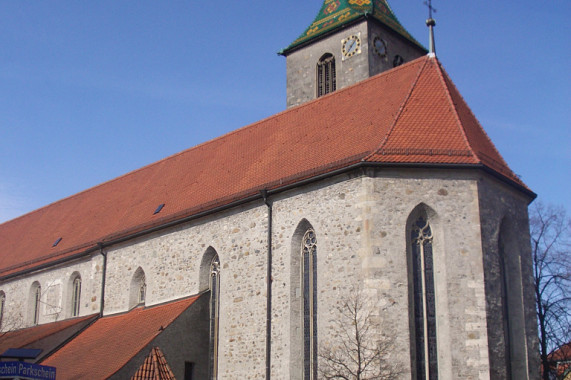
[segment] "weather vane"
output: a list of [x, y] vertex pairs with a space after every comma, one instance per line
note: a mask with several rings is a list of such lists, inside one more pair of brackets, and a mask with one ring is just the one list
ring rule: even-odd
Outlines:
[[428, 7], [429, 13], [429, 17], [426, 21], [426, 24], [429, 28], [429, 54], [433, 55], [434, 57], [435, 53], [435, 46], [434, 31], [433, 29], [436, 24], [436, 23], [432, 16], [434, 11], [435, 14], [437, 11], [432, 5], [432, 0], [428, 0], [423, 3]]

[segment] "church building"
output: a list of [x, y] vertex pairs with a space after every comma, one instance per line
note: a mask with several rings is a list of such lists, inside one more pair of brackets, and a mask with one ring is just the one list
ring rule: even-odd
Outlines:
[[[433, 37], [428, 50], [405, 30], [385, 0], [325, 0], [315, 20], [293, 43], [279, 52], [287, 61], [287, 107], [284, 111], [34, 211], [0, 225], [0, 354], [11, 348], [40, 349], [32, 363], [56, 368], [58, 379], [258, 379], [317, 380], [338, 369], [335, 360], [353, 369], [347, 341], [357, 325], [364, 336], [356, 344], [371, 354], [363, 374], [373, 378], [441, 380], [464, 379], [539, 379], [539, 362], [527, 207], [536, 196], [510, 169], [462, 97], [435, 54]], [[347, 320], [346, 305], [353, 305], [366, 322]]]

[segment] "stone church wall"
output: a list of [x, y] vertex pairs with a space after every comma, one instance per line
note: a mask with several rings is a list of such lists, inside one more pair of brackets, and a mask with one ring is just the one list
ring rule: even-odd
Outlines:
[[34, 297], [31, 290], [34, 283], [38, 283], [41, 287], [41, 297], [39, 319], [39, 324], [63, 320], [72, 317], [72, 282], [75, 275], [79, 274], [81, 278], [80, 316], [98, 313], [100, 309], [100, 304], [102, 269], [102, 261], [101, 257], [96, 256], [90, 259], [74, 262], [16, 278], [0, 284], [0, 290], [6, 295], [5, 312], [2, 323], [2, 331], [17, 329], [33, 325]]
[[315, 229], [318, 243], [318, 339], [320, 344], [327, 343], [334, 334], [331, 311], [356, 289], [361, 288], [374, 301], [382, 332], [393, 338], [395, 356], [389, 359], [400, 364], [404, 378], [410, 378], [410, 353], [406, 227], [408, 216], [422, 203], [432, 211], [435, 234], [435, 254], [439, 352], [439, 367], [443, 378], [479, 378], [488, 371], [486, 317], [477, 186], [473, 177], [456, 171], [406, 172], [385, 170], [364, 176], [315, 185], [310, 189], [300, 189], [281, 195], [274, 200], [274, 270], [272, 351], [273, 355], [273, 376], [278, 379], [301, 379], [301, 348], [295, 336], [301, 334], [300, 317], [295, 315], [296, 284], [290, 282], [297, 277], [288, 271], [300, 248], [290, 244], [300, 222], [305, 219]]
[[[482, 225], [483, 259], [485, 268], [486, 296], [489, 342], [488, 341], [492, 379], [506, 379], [511, 368], [512, 378], [525, 379], [538, 379], [539, 362], [537, 355], [538, 349], [536, 317], [535, 312], [533, 280], [527, 205], [531, 199], [490, 177], [482, 177], [479, 183]], [[501, 260], [505, 266], [506, 278], [505, 286], [501, 282]], [[506, 287], [507, 307], [503, 308], [502, 286]], [[506, 313], [509, 317], [504, 324]], [[500, 253], [500, 246], [504, 247]]]
[[[363, 293], [373, 313], [377, 333], [388, 336], [393, 346], [389, 360], [399, 365], [403, 379], [411, 377], [409, 299], [410, 265], [409, 225], [420, 212], [426, 213], [433, 232], [439, 372], [443, 378], [489, 379], [490, 367], [503, 357], [497, 346], [502, 344], [493, 327], [499, 323], [494, 296], [497, 269], [491, 261], [501, 215], [510, 214], [516, 230], [522, 230], [521, 251], [522, 281], [529, 281], [529, 248], [523, 243], [528, 241], [526, 199], [478, 171], [461, 170], [367, 169], [327, 179], [271, 196], [273, 215], [272, 240], [273, 267], [272, 278], [272, 375], [274, 379], [301, 379], [302, 357], [301, 295], [300, 268], [301, 237], [307, 228], [314, 228], [317, 239], [317, 287], [318, 341], [320, 345], [331, 343], [339, 333], [335, 329], [336, 307], [357, 291]], [[219, 379], [261, 379], [265, 378], [266, 284], [268, 210], [261, 200], [107, 248], [107, 268], [104, 311], [106, 315], [127, 311], [133, 306], [129, 297], [133, 276], [140, 267], [144, 272], [147, 285], [146, 305], [153, 305], [196, 294], [209, 288], [203, 279], [214, 251], [220, 257], [220, 308]], [[75, 271], [82, 277], [81, 316], [99, 311], [103, 256], [96, 254], [89, 260], [51, 269], [5, 283], [0, 287], [7, 295], [7, 309], [26, 310], [29, 294], [18, 294], [31, 288], [33, 281], [39, 281], [44, 289], [60, 287], [61, 308], [58, 313], [43, 312], [40, 323], [63, 319], [66, 299], [70, 298], [67, 284]], [[520, 317], [513, 317], [513, 328], [524, 326], [527, 332], [524, 347], [515, 352], [520, 356], [535, 349], [532, 297], [525, 286], [519, 293], [528, 304], [526, 311], [514, 300], [510, 310], [519, 308]]]
[[129, 307], [128, 291], [131, 279], [139, 266], [144, 270], [147, 283], [146, 305], [151, 305], [168, 301], [197, 293], [203, 290], [199, 281], [202, 259], [206, 252], [213, 248], [219, 256], [221, 269], [220, 284], [220, 352], [219, 371], [221, 378], [263, 378], [265, 373], [265, 343], [267, 210], [261, 201], [258, 205], [236, 209], [229, 212], [202, 219], [177, 228], [152, 235], [109, 249], [105, 314], [126, 311]]

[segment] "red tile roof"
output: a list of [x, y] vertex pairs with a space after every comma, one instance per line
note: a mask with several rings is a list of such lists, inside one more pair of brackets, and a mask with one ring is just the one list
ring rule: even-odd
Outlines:
[[[45, 324], [23, 329], [11, 331], [4, 333], [0, 336], [0, 354], [11, 348], [38, 348], [45, 351], [55, 348], [64, 340], [70, 337], [97, 318], [98, 314], [83, 317], [70, 319], [62, 321]], [[50, 342], [50, 337], [60, 334], [56, 342]], [[47, 353], [42, 352], [41, 356]]]
[[[180, 153], [0, 225], [0, 278], [93, 249], [98, 242], [107, 242], [159, 225], [257, 195], [262, 188], [273, 189], [358, 163], [434, 165], [469, 165], [488, 168], [516, 186], [532, 194], [506, 164], [436, 59], [426, 56], [346, 88], [293, 108]], [[166, 204], [161, 212], [153, 215], [159, 204]], [[53, 243], [60, 238], [61, 242], [54, 248]]]
[[550, 354], [549, 354], [547, 359], [551, 363], [551, 367], [555, 372], [559, 378], [564, 379], [571, 379], [571, 342], [566, 344], [565, 344]]
[[154, 347], [149, 354], [142, 365], [131, 379], [132, 380], [176, 380], [176, 379], [162, 352], [159, 347]]
[[41, 363], [43, 365], [56, 367], [58, 379], [104, 379], [109, 377], [119, 370], [166, 328], [199, 297], [194, 297], [173, 302], [164, 305], [147, 308], [141, 307], [132, 310], [124, 314], [104, 317], [98, 320], [69, 343]]

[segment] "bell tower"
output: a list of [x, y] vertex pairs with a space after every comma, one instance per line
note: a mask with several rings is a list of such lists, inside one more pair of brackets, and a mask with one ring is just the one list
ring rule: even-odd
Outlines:
[[295, 106], [355, 83], [384, 71], [388, 70], [426, 54], [427, 50], [410, 35], [400, 23], [385, 0], [324, 0], [322, 7], [312, 24], [292, 44], [278, 53], [286, 57], [287, 75], [287, 108]]

